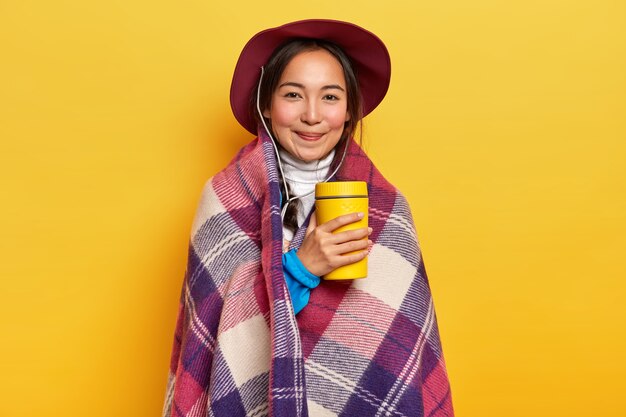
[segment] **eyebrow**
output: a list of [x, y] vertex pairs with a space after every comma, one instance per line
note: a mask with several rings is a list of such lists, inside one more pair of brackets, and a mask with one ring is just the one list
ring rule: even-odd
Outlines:
[[[281, 88], [287, 86], [295, 87], [303, 89], [306, 87], [302, 84], [294, 82], [286, 82], [282, 84], [277, 88]], [[321, 90], [337, 89], [343, 92], [345, 92], [344, 87], [343, 89], [340, 85], [335, 84], [323, 86]]]

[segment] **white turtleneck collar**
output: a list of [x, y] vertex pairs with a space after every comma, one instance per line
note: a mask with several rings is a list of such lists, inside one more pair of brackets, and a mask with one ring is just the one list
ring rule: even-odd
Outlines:
[[279, 154], [281, 159], [284, 176], [290, 184], [293, 182], [298, 184], [305, 183], [312, 183], [314, 185], [325, 180], [327, 175], [335, 153], [334, 148], [324, 159], [307, 162], [298, 159], [283, 149], [279, 149]]
[[[315, 199], [314, 189], [316, 184], [327, 179], [328, 173], [335, 154], [334, 148], [324, 159], [308, 162], [302, 161], [296, 158], [283, 149], [279, 149], [279, 154], [281, 159], [284, 176], [290, 187], [290, 197], [301, 196], [300, 201], [300, 209], [297, 214], [298, 226], [301, 226], [314, 205]], [[294, 233], [283, 227], [283, 235], [285, 240], [291, 241]]]

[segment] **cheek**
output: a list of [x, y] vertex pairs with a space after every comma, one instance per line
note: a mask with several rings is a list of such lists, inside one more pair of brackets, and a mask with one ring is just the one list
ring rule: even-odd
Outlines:
[[339, 129], [339, 128], [343, 129], [345, 123], [348, 119], [348, 115], [346, 109], [338, 109], [332, 112], [327, 115], [327, 119], [329, 126], [333, 129]]
[[278, 126], [289, 126], [294, 123], [294, 121], [298, 119], [298, 113], [293, 106], [275, 105], [271, 111], [271, 119], [273, 123]]

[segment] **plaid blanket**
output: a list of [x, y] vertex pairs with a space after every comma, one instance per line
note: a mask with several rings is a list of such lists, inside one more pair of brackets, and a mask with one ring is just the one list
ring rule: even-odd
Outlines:
[[[261, 417], [352, 416], [453, 416], [449, 387], [431, 295], [410, 211], [405, 198], [387, 182], [356, 143], [352, 140], [337, 180], [367, 180], [369, 192], [369, 224], [373, 229], [368, 278], [348, 282], [324, 281], [312, 292], [308, 306], [295, 318], [282, 270], [282, 225], [280, 215], [280, 196], [275, 156], [270, 139], [262, 133], [258, 139], [245, 146], [227, 167], [206, 183], [193, 226], [176, 330], [163, 416]], [[305, 223], [294, 236], [291, 247], [300, 247], [306, 228]]]

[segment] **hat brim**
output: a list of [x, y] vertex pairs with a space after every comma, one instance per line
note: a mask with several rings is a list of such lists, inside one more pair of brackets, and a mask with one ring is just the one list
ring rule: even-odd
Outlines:
[[389, 87], [391, 72], [390, 56], [383, 42], [374, 34], [354, 24], [342, 21], [319, 19], [313, 19], [294, 22], [262, 31], [253, 36], [243, 48], [236, 65], [231, 85], [230, 97], [231, 107], [235, 117], [242, 126], [253, 134], [257, 134], [255, 118], [250, 114], [250, 98], [261, 74], [260, 68], [265, 65], [275, 49], [290, 39], [297, 38], [305, 38], [326, 40], [336, 44], [344, 50], [354, 65], [363, 101], [363, 117], [375, 109], [384, 97]]

